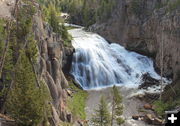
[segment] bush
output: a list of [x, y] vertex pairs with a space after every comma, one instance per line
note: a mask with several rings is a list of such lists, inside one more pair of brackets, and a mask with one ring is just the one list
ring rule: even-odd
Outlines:
[[159, 115], [163, 116], [166, 110], [168, 110], [169, 106], [169, 104], [162, 102], [164, 101], [157, 100], [159, 101], [155, 101], [154, 104], [155, 108], [155, 112]]

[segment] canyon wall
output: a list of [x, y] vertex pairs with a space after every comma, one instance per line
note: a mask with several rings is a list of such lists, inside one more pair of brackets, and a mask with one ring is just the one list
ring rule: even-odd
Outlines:
[[65, 47], [62, 40], [60, 35], [53, 33], [52, 29], [47, 23], [43, 22], [40, 7], [39, 10], [35, 16], [34, 17], [33, 29], [35, 36], [36, 40], [38, 41], [39, 53], [39, 61], [37, 66], [38, 72], [39, 77], [44, 79], [47, 85], [53, 101], [52, 104], [52, 117], [49, 121], [51, 124], [51, 126], [59, 126], [61, 121], [59, 120], [68, 122], [72, 121], [68, 118], [72, 115], [68, 112], [66, 108], [67, 92], [68, 82], [66, 79], [62, 69], [66, 72], [70, 69], [73, 52], [74, 51], [73, 47]]
[[154, 59], [157, 71], [160, 71], [161, 65], [160, 63], [161, 59], [161, 54], [162, 54], [161, 50], [163, 46], [164, 76], [172, 78], [174, 80], [178, 80], [180, 73], [180, 11], [179, 0], [173, 0], [171, 4], [168, 4], [168, 0], [117, 0], [116, 5], [112, 14], [111, 18], [103, 23], [101, 22], [97, 23], [90, 28], [90, 30], [95, 31], [104, 37], [109, 41], [118, 43], [124, 46], [128, 49], [148, 56]]

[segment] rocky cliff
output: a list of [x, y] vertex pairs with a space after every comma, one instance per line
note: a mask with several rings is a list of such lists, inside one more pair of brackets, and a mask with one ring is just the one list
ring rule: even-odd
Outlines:
[[115, 42], [124, 45], [128, 49], [151, 57], [154, 59], [156, 68], [159, 72], [161, 66], [160, 61], [162, 52], [161, 50], [163, 46], [164, 76], [172, 78], [173, 80], [177, 80], [179, 78], [180, 68], [180, 27], [180, 11], [179, 0], [174, 0], [169, 2], [168, 0], [116, 0], [116, 5], [112, 14], [112, 17], [104, 23], [97, 23], [90, 28], [92, 30], [97, 32], [111, 42]]
[[35, 17], [34, 18], [34, 31], [37, 42], [38, 40], [39, 54], [40, 54], [39, 61], [37, 68], [39, 73], [38, 74], [40, 77], [44, 79], [49, 89], [51, 96], [53, 100], [52, 107], [52, 117], [50, 120], [51, 125], [54, 126], [59, 126], [60, 124], [60, 120], [65, 121], [72, 121], [68, 118], [71, 114], [66, 111], [66, 106], [67, 92], [68, 83], [63, 72], [68, 72], [70, 68], [71, 64], [72, 57], [73, 51], [73, 47], [64, 47], [63, 42], [60, 35], [53, 33], [52, 28], [42, 20], [40, 8], [39, 10]]

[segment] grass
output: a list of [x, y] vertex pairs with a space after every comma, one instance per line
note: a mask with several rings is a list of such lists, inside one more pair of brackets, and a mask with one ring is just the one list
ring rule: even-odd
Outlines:
[[166, 113], [164, 112], [167, 111], [169, 107], [169, 104], [159, 100], [154, 102], [155, 110], [155, 111], [158, 115], [162, 116]]
[[143, 112], [143, 113], [147, 112], [145, 109], [141, 108], [140, 109], [139, 107], [138, 112]]
[[78, 88], [71, 82], [69, 82], [70, 86], [70, 88], [73, 92], [72, 97], [69, 97], [68, 100], [67, 105], [68, 103], [68, 108], [72, 113], [73, 116], [77, 119], [81, 119], [85, 120], [86, 119], [85, 106], [87, 96], [87, 92], [82, 90]]
[[71, 47], [72, 46], [71, 41], [72, 40], [64, 40], [64, 46], [67, 47]]
[[71, 26], [66, 26], [66, 29], [69, 30], [75, 29], [75, 27]]
[[72, 126], [72, 124], [67, 122], [60, 122], [60, 126]]

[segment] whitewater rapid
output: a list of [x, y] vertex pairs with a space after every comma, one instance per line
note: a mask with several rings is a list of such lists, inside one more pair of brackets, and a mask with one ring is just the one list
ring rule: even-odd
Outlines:
[[156, 73], [154, 69], [153, 62], [150, 58], [147, 57], [134, 52], [127, 51], [124, 47], [114, 43], [110, 44], [103, 38], [97, 34], [89, 32], [86, 32], [80, 28], [78, 29], [69, 30], [69, 32], [72, 36], [73, 37], [72, 44], [75, 49], [75, 54], [74, 52], [73, 58], [72, 67], [70, 72], [73, 76], [76, 81], [86, 90], [91, 89], [101, 88], [116, 85], [120, 86], [137, 87], [144, 82], [143, 81], [142, 78], [143, 74], [149, 73], [151, 77], [159, 80], [160, 76]]

